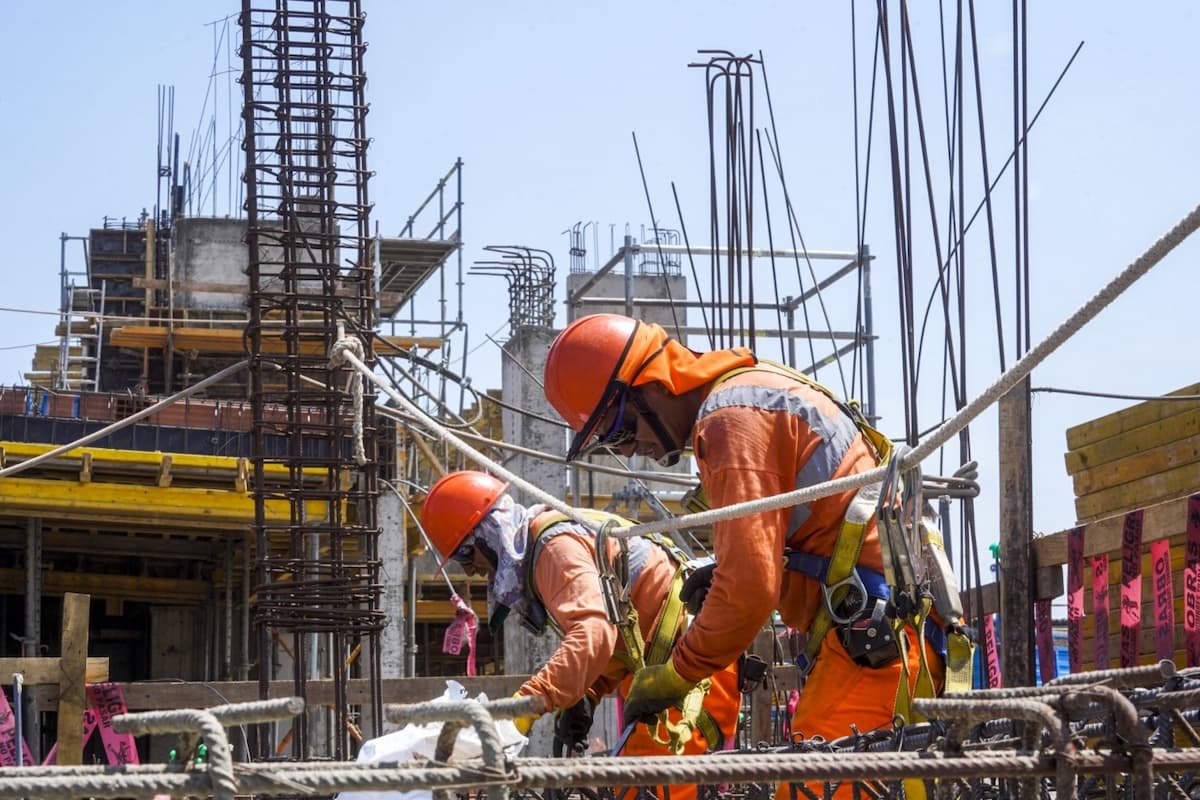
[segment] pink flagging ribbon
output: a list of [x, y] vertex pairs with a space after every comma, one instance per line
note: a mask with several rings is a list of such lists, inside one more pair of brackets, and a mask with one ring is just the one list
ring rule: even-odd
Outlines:
[[1044, 599], [1035, 601], [1034, 610], [1034, 618], [1039, 664], [1039, 670], [1042, 682], [1046, 683], [1057, 677], [1053, 640], [1051, 613], [1051, 599]]
[[[112, 727], [112, 719], [115, 715], [127, 713], [127, 709], [120, 685], [115, 683], [87, 684], [87, 693], [89, 706], [84, 712], [82, 743], [86, 744], [94, 732], [99, 729], [109, 765], [126, 765], [139, 763], [135, 740], [132, 734], [115, 732]], [[57, 744], [54, 744], [44, 760], [43, 765], [56, 764]]]
[[1156, 654], [1158, 659], [1174, 660], [1175, 643], [1174, 639], [1175, 625], [1173, 585], [1169, 540], [1164, 539], [1153, 542], [1150, 546], [1150, 550], [1153, 573]]
[[1085, 526], [1080, 526], [1069, 531], [1067, 536], [1068, 568], [1067, 584], [1068, 620], [1068, 654], [1069, 668], [1072, 673], [1082, 671], [1082, 637], [1083, 605], [1084, 540]]
[[476, 645], [478, 622], [476, 614], [461, 596], [456, 594], [451, 597], [451, 602], [455, 609], [455, 618], [446, 629], [443, 642], [443, 653], [459, 655], [465, 642], [468, 648], [467, 663], [467, 676], [476, 676]]
[[[0, 767], [17, 767], [16, 725], [14, 712], [4, 692], [0, 690]], [[22, 737], [21, 744], [24, 755], [22, 763], [27, 766], [33, 765], [33, 757], [29, 747]]]
[[[84, 710], [83, 717], [83, 732], [81, 741], [85, 745], [98, 725], [98, 715], [94, 708], [90, 707]], [[57, 764], [57, 742], [51, 748], [44, 759], [42, 765], [44, 766]]]
[[97, 723], [108, 760], [111, 765], [139, 764], [135, 740], [132, 734], [113, 731], [112, 720], [115, 715], [127, 713], [127, 708], [120, 685], [116, 683], [99, 683], [86, 686], [90, 705], [99, 713]]
[[1124, 519], [1122, 535], [1121, 616], [1121, 633], [1120, 656], [1122, 668], [1135, 667], [1138, 663], [1140, 642], [1142, 582], [1141, 564], [1143, 511], [1139, 509], [1127, 514]]
[[987, 614], [984, 618], [983, 632], [984, 636], [984, 647], [986, 662], [986, 672], [987, 688], [1000, 688], [1002, 684], [1002, 676], [996, 638], [995, 619], [994, 614]]
[[1188, 667], [1200, 666], [1200, 493], [1188, 497], [1185, 552], [1184, 595], [1184, 615], [1186, 658]]
[[1107, 554], [1102, 554], [1091, 558], [1092, 574], [1092, 590], [1094, 626], [1094, 662], [1093, 669], [1108, 669], [1111, 665], [1109, 643], [1110, 639], [1109, 626], [1109, 582], [1108, 573], [1109, 563]]

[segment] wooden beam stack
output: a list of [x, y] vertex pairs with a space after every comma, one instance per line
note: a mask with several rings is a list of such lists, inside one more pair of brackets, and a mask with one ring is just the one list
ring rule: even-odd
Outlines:
[[[1085, 523], [1192, 494], [1200, 489], [1200, 401], [1160, 400], [1145, 402], [1073, 427], [1067, 430], [1068, 451], [1065, 455], [1066, 467], [1074, 482], [1077, 521]], [[1198, 395], [1200, 391], [1200, 383], [1178, 389], [1171, 395]]]

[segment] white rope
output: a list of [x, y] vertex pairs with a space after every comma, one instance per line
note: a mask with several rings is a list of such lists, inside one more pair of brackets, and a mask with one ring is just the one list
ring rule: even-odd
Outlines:
[[[363, 379], [352, 372], [347, 376], [347, 389], [351, 394], [353, 409], [352, 431], [354, 436], [354, 461], [360, 466], [368, 463], [363, 440]], [[346, 363], [345, 354], [353, 352], [360, 364], [364, 354], [364, 346], [358, 337], [345, 335], [343, 323], [339, 322], [337, 326], [337, 339], [330, 350], [330, 365], [335, 368]]]
[[[1138, 279], [1146, 273], [1200, 226], [1200, 205], [1193, 210], [1044, 339], [1020, 359], [992, 385], [903, 456], [897, 467], [902, 471], [919, 463], [948, 441], [986, 409], [1028, 376], [1034, 368]], [[782, 494], [663, 521], [641, 524], [611, 532], [616, 536], [635, 536], [682, 527], [698, 527], [747, 515], [801, 504], [880, 481], [885, 476], [886, 468], [880, 467], [869, 471]]]
[[[897, 469], [905, 470], [919, 463], [948, 441], [986, 409], [1028, 376], [1035, 367], [1200, 227], [1200, 206], [1197, 206], [1043, 340], [1021, 358], [994, 383], [900, 458]], [[820, 498], [856, 489], [883, 480], [888, 467], [878, 467], [868, 471], [797, 490], [698, 513], [611, 530], [609, 535], [621, 538], [703, 526], [766, 511], [808, 503]], [[388, 386], [352, 354], [346, 353], [346, 359], [443, 441], [452, 445], [472, 460], [526, 490], [543, 502], [592, 530], [598, 531], [599, 524], [583, 518], [573, 509], [473, 449]]]
[[227, 378], [245, 368], [249, 362], [244, 359], [177, 393], [165, 398], [142, 410], [71, 442], [58, 447], [22, 462], [0, 470], [0, 477], [6, 477], [21, 472], [76, 448], [105, 437], [152, 415], [160, 410]]
[[441, 441], [454, 447], [476, 464], [530, 493], [535, 498], [591, 530], [599, 531], [599, 523], [586, 519], [575, 510], [547, 492], [517, 475], [475, 449], [424, 412], [364, 364], [358, 356], [348, 349], [341, 354], [346, 362], [354, 366], [365, 378], [373, 383]]

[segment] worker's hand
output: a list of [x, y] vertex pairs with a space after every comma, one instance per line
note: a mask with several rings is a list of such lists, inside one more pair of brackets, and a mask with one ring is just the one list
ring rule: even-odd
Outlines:
[[581, 745], [586, 743], [593, 721], [594, 710], [596, 703], [590, 696], [585, 696], [574, 705], [559, 712], [556, 717], [556, 730], [557, 738], [562, 741], [568, 752], [573, 752]]
[[710, 588], [716, 563], [711, 557], [700, 560], [699, 565], [693, 569], [685, 580], [680, 590], [680, 598], [685, 604], [689, 613], [693, 615], [698, 614]]
[[665, 664], [645, 667], [635, 674], [628, 695], [625, 700], [624, 711], [627, 721], [636, 721], [652, 723], [659, 712], [682, 700], [696, 684], [681, 677], [675, 669], [672, 661], [668, 660]]
[[[523, 736], [528, 736], [531, 729], [534, 723], [541, 715], [540, 713], [532, 715], [513, 718], [514, 725]], [[515, 698], [527, 697], [518, 691], [512, 696]]]

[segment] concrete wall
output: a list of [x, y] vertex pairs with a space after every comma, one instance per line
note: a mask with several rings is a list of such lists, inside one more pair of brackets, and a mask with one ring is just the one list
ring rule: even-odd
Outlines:
[[[247, 223], [241, 219], [211, 218], [182, 218], [175, 225], [171, 268], [173, 280], [182, 285], [189, 283], [221, 284], [232, 287], [249, 287], [248, 268], [248, 249], [245, 242]], [[174, 292], [174, 307], [208, 311], [247, 311], [248, 291], [194, 291], [184, 288]], [[262, 284], [264, 289], [280, 286], [280, 282], [267, 276], [279, 272], [282, 250], [264, 239], [260, 250], [264, 264]], [[301, 281], [301, 290], [316, 293], [322, 290], [321, 281]], [[315, 229], [315, 222], [306, 226]]]
[[[247, 269], [248, 263], [248, 251], [245, 243], [246, 221], [238, 219], [184, 218], [176, 222], [174, 256], [172, 264], [173, 276], [176, 281], [198, 283], [217, 283], [248, 287]], [[180, 291], [175, 293], [176, 308], [234, 311], [246, 310], [247, 294]]]

